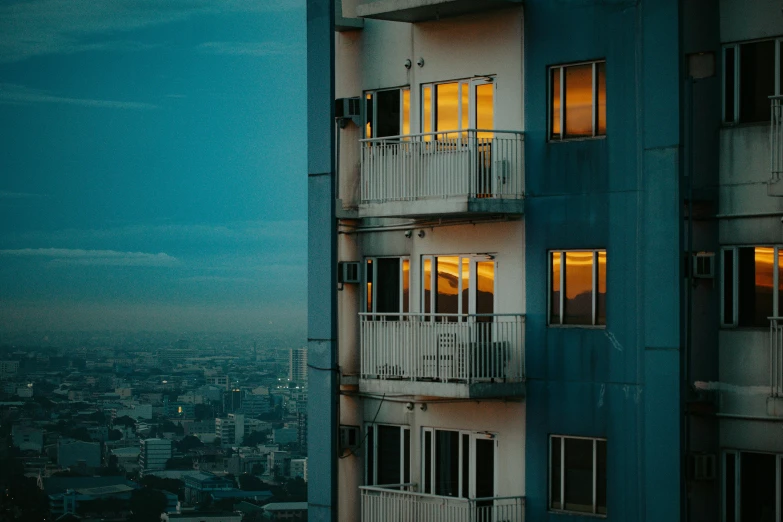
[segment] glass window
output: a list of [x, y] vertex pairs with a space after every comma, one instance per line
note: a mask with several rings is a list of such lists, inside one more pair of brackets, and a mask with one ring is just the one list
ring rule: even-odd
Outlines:
[[388, 257], [390, 258], [367, 258], [365, 265], [365, 299], [366, 305], [365, 310], [368, 315], [367, 319], [399, 320], [401, 314], [409, 311], [410, 286], [409, 282], [410, 262], [408, 258]]
[[606, 63], [601, 61], [581, 64], [551, 67], [550, 72], [550, 107], [549, 111], [550, 125], [550, 140], [560, 140], [601, 136], [606, 134]]
[[774, 39], [734, 44], [724, 47], [723, 108], [724, 122], [729, 123], [764, 122], [770, 119], [770, 96], [780, 95], [783, 88], [780, 81], [783, 57], [780, 52], [783, 39]]
[[606, 325], [606, 250], [578, 251], [556, 251], [550, 253], [549, 325]]
[[465, 431], [423, 428], [424, 444], [423, 461], [424, 493], [451, 497], [472, 498], [489, 498], [496, 496], [495, 471], [497, 464], [497, 443], [494, 436], [485, 432], [481, 433]]
[[729, 247], [724, 249], [722, 255], [722, 289], [723, 293], [722, 322], [723, 326], [754, 327], [769, 328], [769, 318], [778, 316], [780, 299], [782, 294], [783, 274], [780, 267], [783, 260], [783, 254], [780, 246], [748, 246], [746, 247]]
[[367, 463], [366, 467], [367, 473], [366, 481], [368, 485], [400, 484], [408, 483], [410, 476], [410, 429], [406, 426], [400, 426], [377, 424], [367, 425]]
[[[477, 129], [491, 130], [494, 126], [494, 102], [495, 82], [494, 77], [482, 77], [470, 79], [450, 81], [442, 83], [428, 84], [422, 86], [422, 129], [424, 133], [438, 132], [438, 139], [451, 139], [459, 136], [466, 137], [469, 129]], [[492, 133], [479, 133], [479, 137], [492, 138]]]
[[465, 321], [468, 315], [483, 314], [478, 320], [491, 322], [491, 318], [486, 315], [494, 314], [495, 286], [497, 265], [494, 260], [489, 260], [484, 256], [428, 256], [422, 258], [422, 309], [424, 313], [449, 314], [444, 316], [436, 316], [436, 320], [451, 321]]
[[551, 510], [599, 514], [606, 514], [606, 440], [590, 438], [559, 436], [550, 436], [550, 498], [549, 505]]
[[407, 87], [400, 89], [387, 89], [365, 93], [366, 104], [365, 121], [365, 138], [377, 138], [398, 136], [410, 133], [410, 91]]

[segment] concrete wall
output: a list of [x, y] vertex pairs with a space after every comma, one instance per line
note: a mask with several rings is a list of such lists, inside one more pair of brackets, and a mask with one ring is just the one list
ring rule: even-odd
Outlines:
[[[527, 229], [526, 257], [528, 398], [526, 465], [527, 522], [558, 519], [559, 515], [548, 512], [548, 438], [553, 433], [607, 438], [607, 517], [617, 520], [675, 520], [679, 519], [680, 478], [679, 425], [680, 308], [679, 101], [679, 49], [678, 2], [672, 0], [597, 2], [528, 0], [525, 7], [525, 66]], [[555, 328], [547, 326], [547, 253], [548, 249], [606, 248], [607, 252], [607, 328]], [[554, 143], [547, 142], [547, 66], [606, 58], [607, 94], [607, 138]], [[573, 520], [590, 519], [576, 515]]]

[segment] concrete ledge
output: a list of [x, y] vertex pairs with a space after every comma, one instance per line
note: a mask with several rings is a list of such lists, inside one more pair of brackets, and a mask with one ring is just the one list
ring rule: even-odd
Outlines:
[[366, 0], [357, 4], [356, 13], [358, 17], [414, 23], [444, 18], [520, 5], [523, 0], [376, 0], [370, 1]]
[[396, 380], [366, 379], [361, 378], [359, 382], [359, 392], [366, 393], [396, 395], [405, 395], [415, 397], [433, 397], [467, 399], [510, 398], [523, 398], [526, 393], [526, 382], [480, 382], [471, 384], [454, 382], [424, 381]]
[[394, 201], [374, 203], [364, 203], [359, 205], [358, 218], [375, 217], [414, 217], [438, 215], [502, 214], [512, 214], [519, 215], [524, 213], [524, 199], [520, 198], [509, 199], [497, 198], [472, 198], [465, 195], [445, 198], [425, 198], [408, 201]]

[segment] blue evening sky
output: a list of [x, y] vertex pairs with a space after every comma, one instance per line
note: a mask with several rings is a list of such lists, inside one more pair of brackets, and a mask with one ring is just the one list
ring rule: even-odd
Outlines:
[[0, 331], [134, 330], [256, 332], [285, 329], [304, 330], [306, 282], [305, 0], [3, 0], [0, 4]]

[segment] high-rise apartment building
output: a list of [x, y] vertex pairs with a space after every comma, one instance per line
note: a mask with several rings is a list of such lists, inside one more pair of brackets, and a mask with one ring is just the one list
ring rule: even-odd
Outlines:
[[777, 2], [730, 0], [524, 0], [314, 0], [308, 3], [309, 275], [310, 518], [366, 522], [446, 520], [545, 521], [565, 515], [631, 521], [783, 520], [783, 439], [775, 435], [783, 425], [783, 171], [783, 15]]
[[288, 363], [289, 371], [289, 382], [306, 383], [307, 379], [307, 348], [293, 348], [289, 350], [289, 359]]
[[166, 468], [166, 463], [172, 456], [172, 441], [167, 439], [155, 438], [149, 438], [140, 440], [139, 464], [142, 470], [162, 470]]

